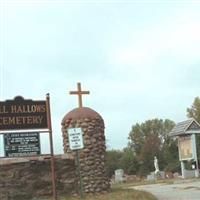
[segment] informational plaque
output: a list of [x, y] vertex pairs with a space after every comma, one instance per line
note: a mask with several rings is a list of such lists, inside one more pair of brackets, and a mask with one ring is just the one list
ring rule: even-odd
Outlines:
[[178, 141], [179, 147], [179, 159], [182, 160], [189, 160], [194, 159], [194, 154], [193, 139], [192, 135], [186, 135], [188, 136], [183, 136], [179, 137]]
[[84, 147], [83, 142], [82, 129], [80, 128], [71, 128], [69, 129], [68, 130], [69, 141], [70, 147], [71, 150], [75, 150], [82, 149]]
[[39, 133], [34, 132], [28, 133], [8, 133], [4, 134], [4, 143], [5, 153], [5, 157], [24, 157], [35, 156], [40, 155], [41, 152], [40, 147], [40, 140]]

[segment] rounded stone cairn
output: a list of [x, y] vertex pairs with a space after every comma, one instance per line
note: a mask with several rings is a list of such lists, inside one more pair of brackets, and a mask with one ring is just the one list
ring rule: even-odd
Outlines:
[[75, 158], [76, 153], [70, 149], [69, 145], [68, 132], [67, 133], [68, 128], [82, 128], [84, 148], [79, 150], [80, 160], [80, 169], [83, 183], [84, 193], [98, 193], [107, 191], [110, 187], [109, 179], [105, 174], [105, 156], [106, 148], [105, 143], [104, 126], [104, 122], [102, 118], [98, 113], [91, 109], [86, 107], [78, 108], [73, 110], [66, 114], [62, 121], [63, 144], [64, 148], [64, 153], [74, 157]]

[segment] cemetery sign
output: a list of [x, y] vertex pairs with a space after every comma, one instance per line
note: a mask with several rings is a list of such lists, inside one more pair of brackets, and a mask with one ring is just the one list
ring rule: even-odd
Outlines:
[[40, 101], [26, 100], [22, 97], [21, 96], [17, 96], [14, 100], [0, 101], [0, 131], [8, 130], [31, 129], [48, 129], [47, 110], [46, 101]]
[[185, 178], [186, 178], [185, 164], [184, 161], [190, 160], [196, 165], [195, 170], [195, 177], [199, 177], [199, 172], [198, 161], [196, 143], [196, 134], [200, 134], [200, 125], [195, 119], [191, 118], [190, 119], [177, 123], [174, 127], [169, 134], [170, 134], [170, 136], [178, 138], [179, 159], [181, 162], [181, 167], [182, 177]]
[[178, 138], [179, 154], [179, 159], [182, 160], [190, 160], [194, 159], [195, 156], [194, 151], [195, 146], [193, 145], [194, 143], [194, 139], [195, 141], [194, 135], [186, 135], [188, 136], [183, 136]]
[[40, 155], [40, 140], [39, 133], [35, 132], [30, 132], [32, 133], [8, 133], [4, 134], [4, 138], [5, 156], [8, 157], [14, 157], [33, 156]]
[[[4, 145], [5, 149], [4, 149], [6, 157], [17, 157], [22, 156], [29, 157], [35, 155], [40, 155], [40, 138], [39, 133], [33, 132], [37, 130], [37, 131], [41, 133], [49, 132], [50, 151], [51, 161], [51, 170], [53, 198], [55, 200], [57, 200], [56, 187], [55, 162], [53, 146], [53, 141], [51, 120], [50, 103], [50, 97], [48, 93], [46, 96], [46, 101], [40, 100], [34, 101], [30, 99], [26, 100], [21, 96], [16, 97], [12, 100], [0, 101], [0, 134], [4, 134]], [[20, 130], [22, 132], [17, 132]]]

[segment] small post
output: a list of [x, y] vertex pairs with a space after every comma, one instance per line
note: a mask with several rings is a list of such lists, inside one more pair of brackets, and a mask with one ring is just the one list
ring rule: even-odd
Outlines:
[[185, 165], [183, 160], [181, 160], [181, 166], [182, 178], [185, 179], [186, 178], [185, 173]]
[[195, 177], [198, 178], [199, 176], [199, 171], [198, 160], [196, 146], [196, 135], [194, 134], [192, 134], [192, 140], [193, 144], [192, 145], [193, 149], [194, 159], [196, 163], [195, 173]]
[[56, 186], [56, 182], [55, 165], [55, 160], [53, 146], [52, 128], [51, 121], [50, 103], [50, 98], [48, 93], [46, 96], [47, 107], [46, 105], [47, 109], [48, 121], [49, 135], [50, 145], [51, 161], [51, 168], [52, 182], [53, 198], [55, 200], [57, 200]]
[[77, 149], [76, 151], [77, 165], [79, 178], [80, 184], [80, 194], [81, 200], [83, 197], [83, 185], [81, 173], [80, 167], [79, 156], [79, 152]]

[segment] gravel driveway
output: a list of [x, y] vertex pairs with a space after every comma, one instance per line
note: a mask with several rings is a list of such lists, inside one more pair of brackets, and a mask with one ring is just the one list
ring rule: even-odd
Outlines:
[[153, 194], [160, 200], [200, 200], [200, 179], [196, 179], [194, 180], [188, 180], [178, 181], [173, 184], [158, 184], [144, 185], [131, 187], [131, 188], [139, 190], [144, 190], [149, 192]]

